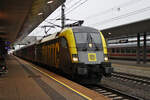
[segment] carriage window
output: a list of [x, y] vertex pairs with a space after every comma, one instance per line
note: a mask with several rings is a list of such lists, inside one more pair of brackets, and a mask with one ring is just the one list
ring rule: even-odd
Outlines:
[[140, 50], [140, 53], [143, 53], [143, 50]]
[[147, 53], [150, 53], [150, 49], [147, 49]]
[[133, 48], [132, 53], [136, 53], [136, 49], [134, 49]]
[[113, 47], [112, 49], [112, 53], [115, 53], [115, 49]]
[[130, 48], [126, 48], [126, 53], [130, 53]]
[[117, 48], [116, 51], [116, 53], [119, 53], [119, 48]]
[[61, 38], [61, 46], [65, 48], [67, 48], [67, 40], [65, 38]]
[[121, 53], [125, 53], [125, 49], [123, 47], [121, 50]]

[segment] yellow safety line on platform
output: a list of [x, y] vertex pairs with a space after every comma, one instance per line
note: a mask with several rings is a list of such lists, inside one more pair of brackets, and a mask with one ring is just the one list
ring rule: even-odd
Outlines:
[[37, 70], [47, 76], [59, 83], [64, 86], [70, 89], [80, 95], [89, 100], [93, 100], [89, 97], [88, 97], [82, 93], [81, 93], [74, 89], [64, 83], [63, 83], [60, 81], [51, 76], [37, 68], [35, 68], [32, 64], [31, 67]]

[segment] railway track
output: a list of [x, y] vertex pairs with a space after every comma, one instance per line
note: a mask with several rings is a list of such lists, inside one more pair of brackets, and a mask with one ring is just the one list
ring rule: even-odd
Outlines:
[[126, 93], [124, 93], [116, 89], [111, 88], [107, 86], [101, 85], [91, 85], [93, 86], [89, 85], [91, 86], [86, 86], [86, 87], [95, 91], [101, 94], [102, 94], [108, 98], [112, 100], [144, 100], [144, 99], [132, 96]]
[[150, 78], [144, 77], [139, 76], [131, 75], [124, 73], [113, 72], [112, 74], [112, 78], [116, 78], [121, 80], [133, 82], [135, 84], [143, 85], [150, 86]]
[[[131, 95], [127, 92], [122, 92], [119, 88], [119, 90], [108, 86], [104, 84], [100, 85], [96, 85], [90, 86], [88, 88], [93, 90], [101, 94], [102, 94], [107, 97], [113, 100], [144, 100], [146, 99], [140, 98], [141, 96], [138, 97]], [[145, 86], [150, 86], [150, 78], [138, 76], [126, 74], [124, 73], [113, 72], [112, 75], [111, 79], [112, 78], [117, 78], [115, 79], [126, 81], [126, 83], [130, 84], [131, 83], [136, 84], [140, 86], [142, 85]]]

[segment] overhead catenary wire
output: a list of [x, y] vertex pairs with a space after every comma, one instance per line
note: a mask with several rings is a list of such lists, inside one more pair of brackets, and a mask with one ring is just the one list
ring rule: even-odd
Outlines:
[[69, 4], [73, 2], [74, 1], [76, 0], [69, 0], [65, 2], [68, 4]]
[[[78, 1], [72, 4], [71, 7], [67, 8], [66, 11], [70, 10], [71, 9], [83, 0], [78, 0]], [[54, 19], [53, 17], [54, 22], [58, 21], [56, 19], [60, 17], [61, 14], [57, 15]], [[74, 0], [70, 0], [69, 4], [73, 2], [71, 1], [75, 1]]]
[[[77, 1], [71, 5], [70, 4], [70, 7], [66, 9], [68, 10], [72, 8], [76, 5], [80, 3], [82, 0], [79, 0]], [[69, 3], [71, 4], [71, 2]], [[68, 5], [68, 4], [67, 3], [67, 5]]]
[[57, 25], [48, 21], [45, 20], [45, 22], [46, 22], [55, 26], [61, 28], [61, 26], [59, 25]]
[[127, 2], [117, 6], [118, 7], [113, 7], [109, 9], [107, 9], [104, 11], [99, 12], [89, 16], [84, 19], [88, 19], [87, 20], [93, 19], [97, 17], [102, 16], [111, 12], [114, 10], [116, 10], [117, 12], [118, 8], [122, 7], [120, 8], [122, 8], [130, 6], [134, 4], [138, 4], [136, 3], [141, 1], [143, 0], [132, 0], [128, 2]]
[[[66, 12], [66, 15], [73, 11], [73, 10], [77, 9], [79, 7], [83, 4], [89, 0], [85, 0], [83, 2], [81, 2], [82, 0], [79, 0], [73, 4], [72, 6], [66, 10], [67, 12]], [[133, 0], [129, 2], [127, 2], [118, 6], [126, 6], [126, 5], [130, 5], [136, 2], [137, 3], [137, 1], [141, 1], [141, 0]], [[109, 9], [107, 11], [104, 11], [102, 13], [107, 13], [110, 12], [113, 8]], [[56, 22], [58, 17], [59, 18], [60, 15], [56, 16], [54, 19], [55, 21], [54, 22]], [[71, 2], [72, 2], [73, 0]], [[81, 2], [81, 3], [80, 2]], [[80, 3], [80, 4], [79, 3]]]
[[[81, 2], [82, 0], [79, 0], [73, 4], [73, 6], [72, 6], [67, 10], [69, 14], [72, 11], [78, 7], [80, 6], [89, 0], [85, 0], [83, 2]], [[48, 20], [54, 20], [54, 22], [53, 23], [55, 23], [59, 17], [60, 15], [56, 16], [54, 19], [48, 19]], [[69, 21], [78, 21], [78, 20], [71, 20], [71, 19], [68, 19]], [[49, 23], [49, 21], [44, 21], [46, 22]], [[55, 24], [53, 24], [54, 25], [56, 26]], [[74, 7], [74, 9], [72, 9]], [[70, 11], [69, 9], [71, 9]], [[63, 20], [60, 18], [61, 20]], [[52, 24], [51, 22], [50, 24]], [[81, 2], [81, 3], [80, 2]], [[77, 5], [77, 6], [76, 6]], [[69, 11], [68, 10], [69, 10]], [[58, 27], [58, 26], [57, 27]]]
[[78, 5], [64, 14], [68, 15], [66, 14], [68, 14], [82, 5], [88, 1], [89, 0], [85, 0]]
[[99, 22], [92, 24], [91, 25], [104, 24], [105, 24], [112, 21], [118, 20], [124, 18], [131, 17], [129, 16], [135, 15], [141, 13], [143, 13], [150, 10], [150, 6], [147, 7], [139, 10], [137, 10], [132, 12], [126, 13], [126, 14], [115, 17], [109, 19]]
[[[54, 23], [59, 20], [57, 20], [60, 16], [60, 14], [58, 15], [52, 19], [46, 19], [45, 22], [53, 25], [59, 28], [61, 28], [61, 26], [54, 24]], [[68, 5], [72, 3], [74, 4], [69, 8], [66, 9], [66, 11], [70, 10], [71, 9], [82, 1], [83, 0], [78, 0], [78, 1], [74, 3], [72, 2], [76, 0], [68, 0], [68, 2], [66, 2]], [[69, 19], [69, 21], [75, 21], [77, 20], [73, 20]], [[48, 30], [49, 31], [51, 28], [48, 29]]]

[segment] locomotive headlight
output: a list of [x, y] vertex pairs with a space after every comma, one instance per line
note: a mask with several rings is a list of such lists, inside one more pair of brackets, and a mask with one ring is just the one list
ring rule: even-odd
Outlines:
[[77, 54], [73, 54], [72, 57], [73, 62], [78, 62], [79, 61], [78, 56]]
[[92, 43], [89, 43], [89, 47], [92, 48]]
[[76, 62], [78, 62], [78, 57], [73, 57], [73, 61]]
[[108, 57], [104, 57], [104, 61], [108, 61]]

